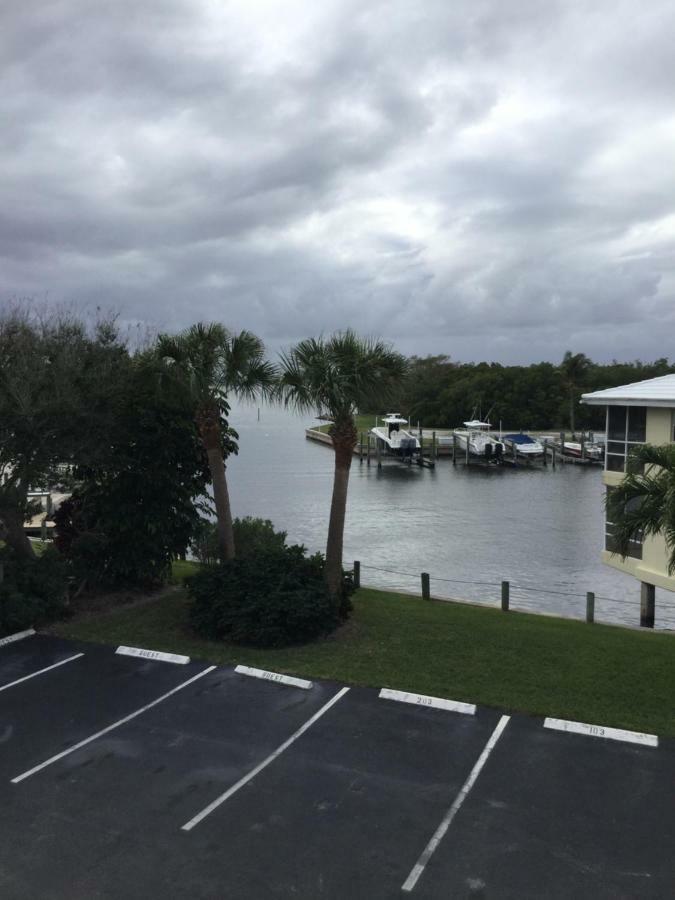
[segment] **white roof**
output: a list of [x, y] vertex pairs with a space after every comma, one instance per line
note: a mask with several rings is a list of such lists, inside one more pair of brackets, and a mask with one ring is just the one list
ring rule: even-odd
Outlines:
[[385, 423], [392, 424], [396, 423], [403, 424], [407, 424], [407, 419], [401, 417], [399, 413], [388, 413], [383, 420]]
[[608, 389], [583, 394], [580, 402], [591, 405], [618, 405], [664, 407], [675, 407], [675, 373]]

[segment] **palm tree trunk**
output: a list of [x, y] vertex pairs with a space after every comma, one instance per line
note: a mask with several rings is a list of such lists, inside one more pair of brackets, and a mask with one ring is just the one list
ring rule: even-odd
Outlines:
[[349, 477], [354, 448], [358, 439], [355, 425], [351, 422], [341, 426], [334, 425], [331, 433], [335, 454], [335, 468], [326, 553], [325, 578], [331, 597], [338, 602], [342, 583], [343, 539]]
[[234, 536], [230, 503], [225, 471], [225, 465], [220, 447], [207, 448], [207, 454], [212, 480], [214, 499], [216, 510], [218, 537], [221, 558], [225, 560], [234, 559], [235, 552]]
[[207, 454], [213, 489], [217, 523], [218, 541], [221, 560], [229, 560], [235, 558], [235, 548], [233, 527], [228, 488], [225, 473], [225, 465], [222, 450], [220, 420], [218, 409], [201, 409], [196, 418], [200, 436]]

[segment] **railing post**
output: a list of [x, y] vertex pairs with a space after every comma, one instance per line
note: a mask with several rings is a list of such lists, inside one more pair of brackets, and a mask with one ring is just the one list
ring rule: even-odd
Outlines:
[[655, 586], [648, 583], [642, 582], [641, 587], [640, 627], [654, 628], [655, 614]]
[[501, 607], [502, 611], [509, 611], [510, 595], [510, 582], [502, 579], [501, 586]]
[[353, 572], [353, 576], [354, 586], [356, 589], [360, 588], [360, 561], [356, 560], [358, 561], [354, 561]]
[[47, 540], [47, 528], [46, 521], [44, 518], [41, 524], [41, 540], [44, 544]]
[[592, 624], [594, 621], [595, 597], [595, 592], [586, 592], [586, 622]]
[[429, 573], [423, 572], [421, 576], [422, 596], [424, 600], [430, 600], [430, 577]]

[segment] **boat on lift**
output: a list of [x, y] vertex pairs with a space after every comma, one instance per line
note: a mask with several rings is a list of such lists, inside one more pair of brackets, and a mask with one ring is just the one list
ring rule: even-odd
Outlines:
[[464, 429], [455, 429], [453, 433], [456, 437], [458, 448], [466, 453], [467, 445], [470, 456], [478, 457], [489, 462], [501, 463], [505, 447], [504, 443], [496, 438], [490, 433], [491, 423], [476, 419], [464, 422]]
[[512, 451], [515, 450], [517, 456], [521, 456], [525, 459], [537, 459], [543, 457], [544, 453], [544, 446], [540, 441], [522, 433], [511, 433], [500, 436], [506, 448]]
[[564, 446], [563, 453], [568, 456], [579, 458], [584, 458], [597, 462], [604, 461], [605, 454], [603, 446], [595, 443], [586, 442], [583, 446], [581, 442], [571, 441], [565, 441]]
[[382, 422], [371, 429], [370, 433], [374, 436], [380, 451], [385, 454], [398, 457], [408, 462], [412, 461], [413, 457], [418, 457], [421, 452], [420, 441], [409, 429], [401, 426], [408, 426], [409, 422], [398, 413], [388, 413], [382, 418]]

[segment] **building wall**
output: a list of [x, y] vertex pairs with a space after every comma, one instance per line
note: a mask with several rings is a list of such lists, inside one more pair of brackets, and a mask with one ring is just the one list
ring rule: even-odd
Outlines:
[[[660, 536], [645, 538], [643, 543], [642, 560], [628, 558], [622, 560], [620, 556], [603, 551], [602, 556], [603, 562], [619, 570], [632, 575], [638, 579], [668, 590], [675, 592], [675, 576], [668, 576], [668, 556], [665, 539]], [[675, 410], [668, 408], [655, 408], [647, 408], [646, 427], [646, 442], [658, 445], [668, 443], [673, 440], [673, 423]], [[614, 486], [619, 485], [623, 477], [622, 473], [604, 471], [603, 476], [604, 485]]]

